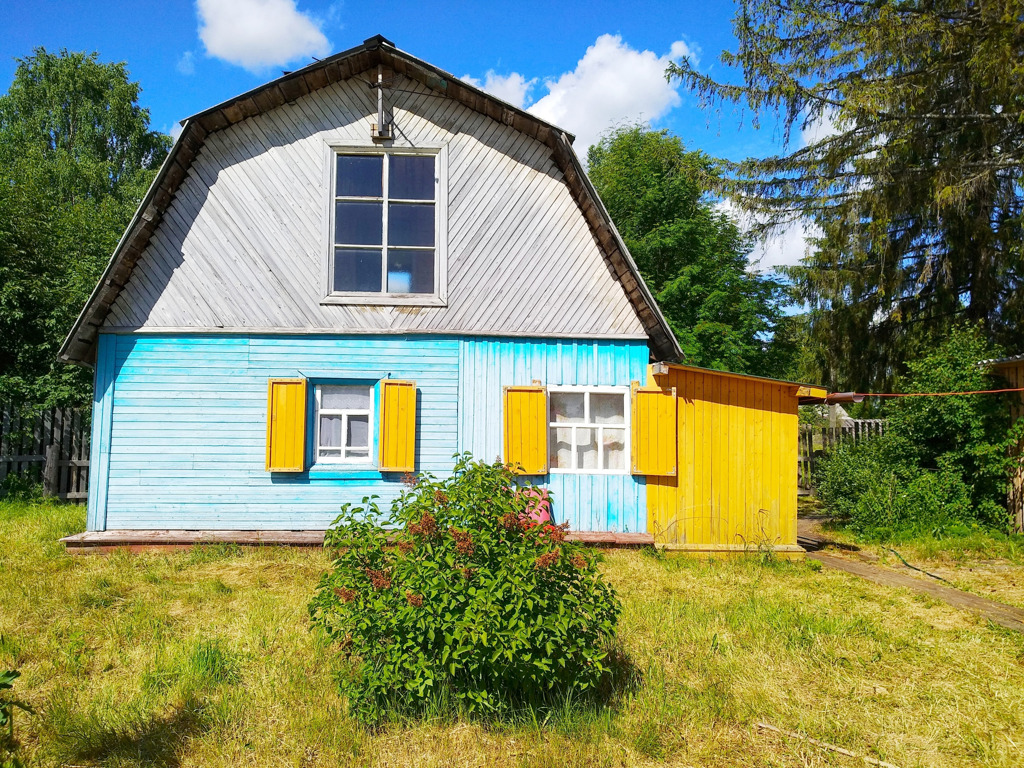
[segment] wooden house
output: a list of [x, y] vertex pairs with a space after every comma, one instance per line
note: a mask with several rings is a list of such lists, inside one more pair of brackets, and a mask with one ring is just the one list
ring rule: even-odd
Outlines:
[[[514, 463], [552, 491], [554, 517], [577, 531], [649, 537], [672, 528], [664, 540], [683, 545], [734, 546], [755, 530], [779, 547], [795, 547], [796, 385], [651, 364], [681, 359], [681, 350], [577, 159], [567, 133], [401, 51], [380, 36], [190, 117], [62, 349], [62, 359], [94, 367], [96, 381], [87, 533], [77, 541], [130, 543], [138, 531], [323, 531], [343, 504], [375, 493], [384, 505], [401, 493], [403, 472], [447, 473], [459, 453]], [[714, 509], [701, 507], [693, 494], [711, 493], [714, 464], [745, 460], [748, 468], [714, 491]], [[688, 507], [676, 516], [709, 515], [707, 529], [671, 526], [673, 496]], [[737, 423], [758, 412], [742, 429], [716, 422], [733, 407]], [[726, 494], [730, 510], [724, 523], [719, 503]]]

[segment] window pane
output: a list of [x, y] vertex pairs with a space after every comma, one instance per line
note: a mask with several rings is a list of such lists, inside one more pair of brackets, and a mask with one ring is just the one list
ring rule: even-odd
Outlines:
[[600, 394], [594, 393], [590, 395], [591, 421], [600, 424], [625, 424], [624, 407], [625, 397], [620, 394]]
[[434, 292], [434, 254], [433, 250], [425, 251], [402, 251], [388, 250], [388, 283], [387, 292], [392, 293], [425, 293], [429, 294]]
[[435, 181], [434, 156], [415, 156], [391, 155], [390, 162], [389, 197], [400, 199], [413, 199], [434, 200]]
[[321, 408], [325, 410], [370, 410], [370, 390], [367, 386], [353, 385], [325, 385], [320, 387], [321, 393]]
[[576, 468], [581, 469], [597, 469], [597, 430], [588, 428], [577, 428], [576, 432], [577, 448], [577, 457]]
[[333, 287], [334, 292], [381, 292], [381, 261], [382, 255], [380, 250], [336, 249], [334, 266]]
[[382, 196], [382, 168], [383, 160], [382, 156], [364, 155], [338, 155], [336, 167], [337, 176], [336, 189], [336, 196], [353, 196], [376, 197]]
[[389, 245], [433, 247], [435, 238], [434, 233], [434, 204], [389, 203], [388, 237]]
[[[368, 416], [363, 415], [361, 416], [350, 416], [348, 423], [349, 432], [346, 445], [351, 448], [366, 448], [368, 445]], [[354, 455], [351, 451], [349, 455]]]
[[582, 423], [584, 419], [584, 393], [552, 392], [550, 396], [550, 421], [561, 423]]
[[335, 244], [360, 245], [381, 245], [383, 228], [382, 209], [382, 203], [376, 202], [336, 202]]
[[342, 416], [326, 416], [322, 415], [320, 418], [320, 434], [319, 445], [325, 447], [341, 447]]
[[604, 452], [603, 459], [603, 468], [609, 470], [621, 470], [625, 469], [625, 431], [621, 429], [613, 429], [605, 428], [603, 431], [602, 443]]
[[549, 463], [552, 468], [571, 469], [572, 465], [571, 442], [571, 428], [556, 428], [550, 429], [549, 452]]

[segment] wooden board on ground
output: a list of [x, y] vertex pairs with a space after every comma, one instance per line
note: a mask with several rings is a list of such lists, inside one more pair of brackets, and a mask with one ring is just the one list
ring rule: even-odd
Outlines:
[[[230, 544], [245, 546], [278, 546], [323, 547], [324, 530], [289, 531], [195, 530], [109, 530], [105, 531], [88, 531], [61, 539], [70, 553], [107, 552], [117, 549], [128, 549], [132, 551], [142, 551], [154, 549], [179, 549], [197, 545]], [[641, 533], [569, 532], [566, 539], [593, 546], [606, 547], [636, 547], [654, 545], [653, 536]]]

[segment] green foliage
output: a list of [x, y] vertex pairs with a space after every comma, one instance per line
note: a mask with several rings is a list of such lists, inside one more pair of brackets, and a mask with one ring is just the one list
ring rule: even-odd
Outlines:
[[[1008, 397], [993, 395], [960, 395], [956, 396], [899, 398], [887, 407], [886, 434], [856, 445], [842, 444], [820, 463], [817, 492], [828, 508], [860, 534], [876, 538], [894, 538], [931, 533], [964, 533], [973, 525], [1005, 530], [1009, 522], [1005, 504], [1009, 474], [1016, 461], [1009, 450], [1020, 438], [1021, 426], [1011, 427]], [[910, 373], [902, 385], [907, 392], [943, 392], [978, 391], [999, 388], [1000, 381], [977, 362], [994, 355], [977, 326], [955, 329], [946, 343], [921, 360], [909, 364]]]
[[777, 374], [776, 367], [787, 364], [764, 353], [767, 342], [782, 317], [783, 288], [778, 281], [750, 272], [747, 254], [751, 247], [731, 218], [716, 208], [708, 192], [716, 177], [716, 166], [704, 153], [687, 151], [678, 137], [640, 125], [616, 129], [588, 150], [589, 175], [680, 343], [690, 363], [707, 367], [767, 375]]
[[31, 708], [24, 704], [7, 697], [5, 693], [13, 688], [14, 681], [21, 676], [19, 672], [13, 670], [0, 673], [0, 757], [4, 760], [0, 766], [14, 768], [22, 764], [14, 753], [16, 746], [14, 738], [14, 709], [18, 708], [26, 712], [32, 712]]
[[61, 52], [58, 56], [39, 47], [33, 55], [20, 60], [10, 90], [0, 98], [0, 397], [44, 406], [88, 403], [90, 388], [86, 371], [57, 363], [56, 352], [89, 295], [170, 144], [169, 137], [149, 130], [149, 112], [138, 105], [140, 86], [131, 80], [124, 64], [101, 63], [95, 54]]
[[940, 342], [955, 322], [982, 322], [990, 339], [1014, 345], [1024, 319], [1021, 199], [1024, 158], [1022, 6], [1019, 0], [908, 2], [863, 2], [859, 0], [740, 0], [734, 19], [738, 48], [721, 56], [725, 66], [742, 70], [742, 80], [729, 76], [716, 81], [686, 61], [668, 69], [699, 93], [707, 106], [733, 101], [750, 108], [756, 119], [770, 115], [781, 121], [785, 138], [803, 129], [800, 145], [779, 156], [750, 159], [730, 166], [729, 188], [736, 201], [769, 223], [782, 224], [802, 215], [812, 219], [822, 232], [812, 256], [792, 272], [799, 297], [810, 306], [815, 358], [829, 386], [858, 389], [888, 386], [905, 372], [903, 364]]
[[331, 571], [323, 577], [309, 609], [314, 622], [340, 643], [353, 668], [341, 681], [353, 712], [364, 721], [376, 722], [389, 713], [416, 713], [432, 707], [449, 706], [477, 715], [501, 715], [523, 706], [542, 706], [593, 694], [610, 668], [606, 659], [621, 607], [615, 593], [596, 570], [595, 556], [579, 545], [565, 540], [564, 527], [530, 523], [531, 489], [517, 484], [515, 475], [500, 464], [489, 465], [460, 458], [453, 474], [442, 481], [424, 474], [398, 499], [385, 519], [370, 498], [360, 506], [346, 506], [326, 537], [325, 546], [337, 552]]

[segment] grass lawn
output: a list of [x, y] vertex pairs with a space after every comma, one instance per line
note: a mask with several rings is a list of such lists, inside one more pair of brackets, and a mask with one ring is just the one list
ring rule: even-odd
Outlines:
[[758, 720], [906, 767], [913, 766], [1018, 766], [1024, 741], [1024, 636], [994, 627], [940, 603], [800, 563], [764, 563], [755, 558], [723, 562], [662, 559], [636, 551], [610, 552], [603, 567], [623, 598], [620, 645], [636, 669], [636, 681], [610, 708], [597, 712], [557, 712], [533, 722], [492, 725], [444, 721], [399, 723], [369, 732], [348, 718], [332, 677], [335, 651], [310, 630], [304, 609], [326, 560], [320, 551], [212, 547], [174, 554], [68, 556], [56, 538], [83, 529], [85, 511], [76, 507], [0, 503], [0, 666], [21, 669], [14, 693], [35, 708], [36, 715], [15, 714], [21, 756], [29, 765], [190, 766], [625, 766], [629, 765], [862, 766], [863, 762], [755, 728]]

